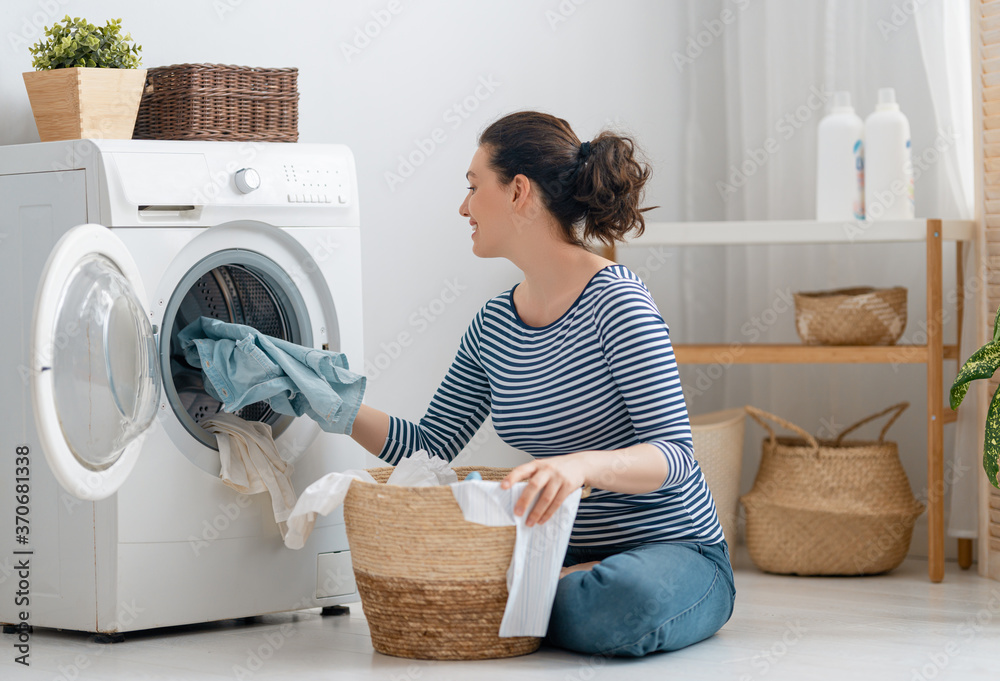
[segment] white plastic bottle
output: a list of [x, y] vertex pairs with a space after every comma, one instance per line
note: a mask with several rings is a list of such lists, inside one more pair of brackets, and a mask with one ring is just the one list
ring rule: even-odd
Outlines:
[[834, 97], [834, 106], [819, 124], [817, 134], [816, 219], [822, 221], [864, 220], [864, 179], [865, 175], [864, 146], [864, 124], [851, 105], [850, 92], [838, 91]]
[[881, 88], [878, 92], [878, 104], [874, 112], [867, 117], [865, 123], [865, 201], [866, 219], [873, 220], [912, 219], [914, 215], [913, 179], [910, 143], [910, 128], [907, 118], [901, 113], [892, 88]]

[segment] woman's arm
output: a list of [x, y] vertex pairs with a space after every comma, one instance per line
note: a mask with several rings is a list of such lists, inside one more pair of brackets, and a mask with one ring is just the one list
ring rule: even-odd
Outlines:
[[485, 311], [481, 309], [461, 339], [457, 353], [442, 382], [435, 393], [423, 417], [416, 424], [364, 405], [360, 407], [350, 435], [367, 450], [392, 465], [422, 449], [435, 456], [451, 461], [473, 437], [490, 412], [491, 398], [490, 385], [479, 354], [479, 346]]
[[609, 491], [631, 494], [644, 494], [660, 488], [669, 471], [665, 455], [655, 446], [644, 442], [621, 449], [604, 451], [584, 451], [532, 461], [515, 468], [502, 483], [504, 490], [520, 480], [529, 480], [514, 509], [516, 515], [522, 515], [537, 496], [538, 500], [526, 522], [528, 526], [546, 522], [574, 490], [586, 485]]
[[375, 456], [379, 455], [383, 448], [389, 431], [389, 415], [362, 403], [354, 420], [350, 437]]

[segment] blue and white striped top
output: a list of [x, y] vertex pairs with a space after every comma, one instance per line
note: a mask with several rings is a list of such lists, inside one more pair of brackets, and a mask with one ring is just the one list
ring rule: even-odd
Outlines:
[[451, 461], [470, 440], [489, 414], [498, 435], [509, 445], [540, 458], [586, 450], [613, 450], [648, 442], [664, 452], [670, 470], [660, 489], [644, 494], [624, 494], [594, 488], [590, 497], [581, 501], [570, 539], [570, 546], [613, 546], [676, 541], [716, 544], [724, 537], [705, 478], [693, 456], [692, 436], [668, 329], [642, 280], [624, 266], [610, 265], [593, 276], [572, 306], [557, 320], [542, 327], [530, 327], [519, 318], [513, 303], [513, 288], [489, 300], [477, 314], [461, 341], [456, 357], [419, 424], [391, 416], [388, 436], [379, 457], [393, 465], [419, 448]]

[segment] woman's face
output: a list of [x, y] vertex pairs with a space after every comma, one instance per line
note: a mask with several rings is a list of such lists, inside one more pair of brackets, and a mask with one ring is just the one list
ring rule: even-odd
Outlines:
[[489, 151], [481, 145], [474, 155], [467, 174], [469, 190], [460, 208], [460, 215], [469, 218], [472, 227], [473, 253], [480, 257], [496, 257], [505, 255], [505, 243], [511, 231], [511, 207], [510, 188], [501, 185], [496, 174], [489, 166]]

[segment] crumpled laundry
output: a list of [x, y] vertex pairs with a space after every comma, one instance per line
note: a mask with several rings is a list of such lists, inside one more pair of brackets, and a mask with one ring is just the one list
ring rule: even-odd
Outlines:
[[366, 482], [375, 483], [376, 481], [366, 470], [349, 470], [342, 473], [334, 472], [320, 478], [307, 487], [298, 500], [287, 521], [287, 530], [283, 537], [286, 548], [301, 550], [314, 528], [317, 515], [326, 516], [342, 505], [352, 482], [356, 479]]
[[[288, 530], [283, 539], [287, 548], [302, 549], [313, 529], [317, 515], [327, 515], [342, 505], [351, 483], [355, 479], [375, 483], [375, 479], [366, 471], [350, 470], [342, 473], [334, 472], [319, 479], [306, 488], [296, 504], [288, 520]], [[400, 461], [394, 469], [386, 483], [404, 486], [428, 486], [446, 484], [458, 481], [454, 470], [448, 467], [448, 461], [439, 457], [431, 457], [423, 449]]]
[[530, 515], [531, 507], [520, 516], [514, 516], [514, 506], [528, 483], [519, 482], [504, 490], [498, 482], [480, 481], [467, 481], [451, 485], [453, 493], [467, 521], [489, 526], [516, 526], [515, 547], [507, 574], [508, 597], [499, 632], [499, 637], [530, 636], [542, 637], [546, 634], [563, 562], [583, 489], [574, 491], [545, 523], [526, 526], [526, 520]]
[[229, 323], [201, 316], [178, 333], [177, 340], [188, 364], [201, 369], [206, 379], [205, 390], [221, 402], [225, 411], [234, 412], [252, 403], [265, 400], [275, 412], [298, 416], [305, 414], [314, 419], [326, 432], [350, 434], [365, 391], [366, 377], [349, 371], [347, 359], [343, 353], [309, 348], [266, 335], [249, 326]]
[[[521, 482], [504, 491], [497, 482], [472, 481], [457, 482], [457, 475], [445, 460], [420, 450], [399, 462], [386, 484], [413, 486], [449, 485], [467, 521], [490, 526], [516, 526], [515, 547], [507, 573], [508, 598], [499, 633], [501, 637], [542, 636], [546, 633], [562, 565], [581, 496], [581, 489], [572, 493], [545, 524], [527, 527], [525, 523], [531, 509], [516, 517], [512, 511], [527, 483]], [[316, 481], [304, 491], [288, 519], [288, 530], [284, 540], [288, 548], [301, 549], [312, 530], [317, 514], [326, 516], [341, 505], [354, 478], [369, 482], [376, 482], [366, 471], [348, 471], [343, 473], [331, 473]]]
[[281, 457], [274, 442], [270, 426], [266, 423], [246, 421], [234, 415], [221, 413], [210, 419], [200, 423], [205, 429], [217, 435], [221, 466], [220, 477], [223, 483], [242, 494], [254, 494], [266, 492], [270, 494], [275, 522], [285, 536], [285, 524], [298, 500], [290, 478], [293, 470], [292, 465]]

